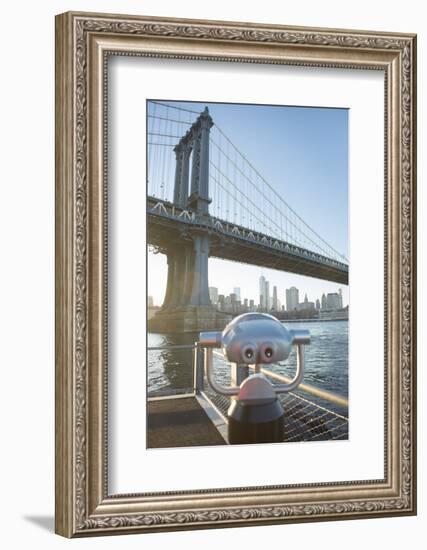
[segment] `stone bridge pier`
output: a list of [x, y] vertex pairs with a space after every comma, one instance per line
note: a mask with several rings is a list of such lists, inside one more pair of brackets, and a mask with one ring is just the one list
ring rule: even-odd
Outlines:
[[[221, 330], [232, 317], [220, 312], [211, 303], [209, 295], [208, 261], [209, 257], [209, 234], [190, 226], [184, 239], [179, 233], [173, 242], [165, 243], [164, 249], [167, 256], [168, 271], [166, 292], [162, 307], [153, 318], [149, 320], [149, 330], [156, 332], [197, 332], [203, 330]], [[195, 211], [199, 217], [209, 216], [209, 135], [213, 122], [206, 107], [186, 134], [181, 139], [174, 149], [176, 156], [176, 164], [174, 194], [174, 204], [182, 208]], [[191, 161], [191, 182], [189, 182]]]

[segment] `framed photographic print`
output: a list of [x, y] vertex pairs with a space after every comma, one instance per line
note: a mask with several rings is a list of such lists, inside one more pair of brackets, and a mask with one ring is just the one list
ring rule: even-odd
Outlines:
[[67, 537], [416, 514], [415, 333], [416, 276], [415, 187], [416, 39], [414, 35], [66, 12], [56, 18], [56, 532]]

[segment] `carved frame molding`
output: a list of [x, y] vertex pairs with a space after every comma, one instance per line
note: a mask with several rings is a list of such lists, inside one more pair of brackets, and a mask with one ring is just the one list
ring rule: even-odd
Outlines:
[[[288, 27], [240, 23], [78, 13], [66, 13], [56, 17], [56, 406], [56, 532], [67, 537], [134, 532], [170, 530], [416, 514], [416, 425], [415, 421], [416, 303], [416, 197], [415, 193], [416, 43], [415, 35]], [[106, 213], [106, 60], [109, 55], [131, 55], [253, 63], [280, 63], [322, 67], [368, 68], [385, 72], [385, 144], [386, 312], [386, 368], [385, 479], [360, 482], [311, 484], [296, 486], [256, 487], [127, 495], [107, 495], [106, 315], [105, 267], [107, 262], [105, 225]]]

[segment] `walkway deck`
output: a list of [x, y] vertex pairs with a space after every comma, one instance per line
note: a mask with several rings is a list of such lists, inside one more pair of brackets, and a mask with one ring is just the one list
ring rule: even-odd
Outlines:
[[[153, 397], [148, 400], [148, 448], [162, 448], [196, 446], [219, 445], [227, 444], [227, 421], [226, 416], [230, 402], [230, 398], [219, 395], [209, 388], [195, 396], [187, 394], [164, 397]], [[317, 405], [292, 393], [279, 396], [285, 411], [283, 442], [348, 440], [348, 418]]]
[[191, 446], [220, 445], [227, 444], [194, 396], [187, 397], [173, 397], [165, 399], [153, 400], [148, 400], [148, 448], [154, 448], [182, 447]]

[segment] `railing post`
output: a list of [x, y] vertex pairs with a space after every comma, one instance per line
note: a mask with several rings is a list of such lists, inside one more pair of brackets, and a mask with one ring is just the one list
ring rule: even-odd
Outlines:
[[196, 393], [200, 392], [204, 390], [204, 356], [203, 349], [196, 344], [193, 351], [193, 376], [194, 380], [193, 382], [194, 390]]

